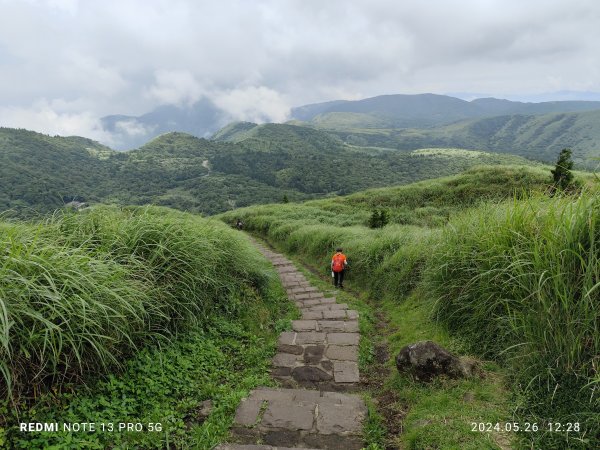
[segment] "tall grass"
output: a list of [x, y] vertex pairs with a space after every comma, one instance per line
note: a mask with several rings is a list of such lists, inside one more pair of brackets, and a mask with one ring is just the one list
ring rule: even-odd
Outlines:
[[441, 240], [432, 255], [424, 283], [429, 292], [433, 292], [438, 300], [436, 314], [450, 329], [467, 337], [473, 348], [482, 354], [509, 362], [515, 369], [516, 380], [524, 389], [532, 413], [546, 419], [549, 410], [557, 419], [585, 421], [598, 431], [600, 400], [598, 393], [600, 386], [600, 248], [597, 241], [600, 236], [600, 195], [586, 194], [575, 200], [570, 198], [550, 199], [540, 197], [518, 202], [486, 206], [466, 213], [444, 230]]
[[204, 325], [210, 314], [221, 314], [235, 317], [245, 306], [239, 293], [249, 289], [257, 291], [266, 290], [271, 278], [264, 262], [242, 236], [220, 223], [161, 208], [136, 208], [122, 209], [104, 207], [81, 213], [58, 214], [43, 224], [0, 224], [0, 389], [4, 395], [35, 395], [38, 390], [65, 380], [76, 379], [90, 373], [101, 373], [117, 366], [136, 349], [185, 329]]

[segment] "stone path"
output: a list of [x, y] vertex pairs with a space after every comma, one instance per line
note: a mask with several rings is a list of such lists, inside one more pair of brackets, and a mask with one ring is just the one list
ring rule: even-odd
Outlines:
[[358, 312], [348, 309], [347, 304], [337, 304], [334, 297], [326, 297], [305, 278], [288, 259], [253, 240], [254, 245], [274, 264], [290, 299], [296, 303], [302, 314], [302, 318], [292, 322], [292, 331], [281, 333], [278, 342], [278, 351], [273, 360], [272, 376], [280, 382], [282, 388], [260, 388], [251, 392], [248, 398], [243, 399], [236, 413], [232, 434], [237, 444], [222, 444], [218, 450], [295, 450], [299, 449], [358, 450], [363, 447], [362, 430], [367, 411], [362, 397], [342, 392], [355, 391], [360, 380], [358, 365], [358, 349], [359, 339]]

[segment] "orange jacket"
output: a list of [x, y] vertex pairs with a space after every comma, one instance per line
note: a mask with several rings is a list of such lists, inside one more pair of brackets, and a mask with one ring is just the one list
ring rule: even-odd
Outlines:
[[342, 253], [338, 252], [333, 255], [331, 265], [331, 269], [335, 272], [340, 272], [346, 268], [347, 262], [346, 256]]

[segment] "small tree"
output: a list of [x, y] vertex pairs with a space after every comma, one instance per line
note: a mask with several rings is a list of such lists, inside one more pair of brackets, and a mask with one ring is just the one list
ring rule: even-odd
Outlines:
[[573, 167], [573, 162], [571, 158], [572, 154], [572, 149], [565, 148], [561, 150], [557, 161], [555, 169], [551, 171], [553, 178], [552, 194], [558, 189], [563, 190], [567, 190], [573, 183], [574, 178], [571, 170]]
[[284, 194], [282, 200], [283, 203], [289, 203], [289, 200], [287, 194]]
[[385, 226], [389, 221], [389, 215], [386, 209], [375, 209], [372, 213], [369, 219], [369, 228], [381, 228]]

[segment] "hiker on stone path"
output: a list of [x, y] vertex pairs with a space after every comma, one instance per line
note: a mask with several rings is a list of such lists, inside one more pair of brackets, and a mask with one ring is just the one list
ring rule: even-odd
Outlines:
[[335, 253], [332, 258], [331, 265], [334, 286], [343, 289], [343, 283], [344, 273], [346, 269], [347, 265], [347, 260], [346, 256], [342, 252], [342, 248], [337, 248]]

